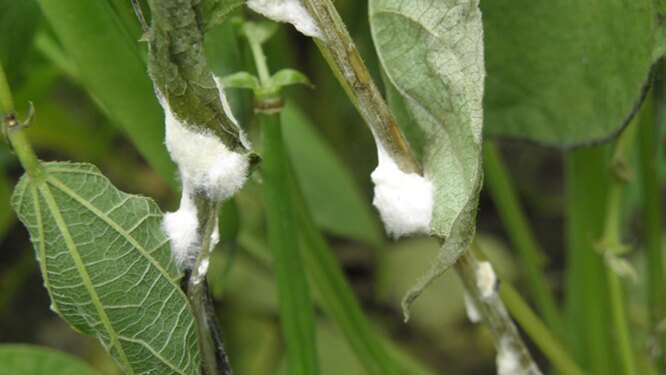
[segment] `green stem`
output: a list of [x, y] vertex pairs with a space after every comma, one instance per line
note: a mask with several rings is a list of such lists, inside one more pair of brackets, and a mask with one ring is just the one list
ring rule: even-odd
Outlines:
[[264, 87], [271, 87], [271, 79], [269, 71], [267, 64], [267, 60], [262, 48], [261, 43], [254, 38], [248, 32], [246, 35], [253, 57], [259, 78], [261, 86]]
[[333, 4], [330, 0], [304, 0], [303, 3], [315, 20], [323, 34], [323, 40], [317, 40], [317, 44], [334, 73], [380, 144], [395, 161], [401, 170], [407, 173], [414, 172], [420, 172], [420, 168], [390, 109], [382, 97], [367, 68], [364, 63], [358, 50]]
[[[603, 235], [601, 240], [602, 254], [605, 257], [619, 256], [622, 245], [620, 229], [622, 222], [622, 199], [628, 173], [628, 157], [632, 145], [635, 132], [636, 124], [631, 124], [617, 140], [613, 161], [615, 176], [612, 178], [607, 197], [605, 222]], [[615, 337], [617, 352], [625, 375], [633, 375], [637, 373], [631, 342], [631, 337], [626, 314], [622, 289], [619, 277], [611, 268], [606, 270], [607, 281], [610, 301], [612, 323], [615, 329]]]
[[513, 245], [518, 251], [523, 270], [527, 277], [528, 287], [539, 311], [550, 328], [556, 335], [561, 332], [562, 322], [551, 290], [545, 278], [541, 260], [545, 257], [530, 227], [523, 209], [520, 204], [516, 189], [506, 168], [496, 143], [492, 141], [485, 141], [484, 146], [484, 172], [486, 184], [497, 208], [503, 224]]
[[511, 285], [503, 280], [499, 292], [501, 297], [510, 313], [514, 317], [521, 327], [546, 357], [561, 374], [572, 375], [583, 375], [584, 373], [554, 336], [548, 328], [531, 309]]
[[6, 135], [21, 164], [30, 177], [36, 179], [41, 177], [41, 166], [22, 128], [24, 126], [19, 119], [15, 110], [13, 98], [10, 87], [3, 68], [0, 65], [0, 126]]
[[298, 242], [294, 208], [290, 187], [290, 172], [287, 155], [285, 151], [279, 114], [267, 114], [259, 113], [258, 116], [262, 131], [264, 161], [262, 165], [265, 206], [270, 246], [272, 251], [279, 298], [280, 320], [286, 342], [288, 373], [292, 375], [312, 375], [319, 373], [314, 335], [314, 312]]
[[639, 152], [640, 174], [642, 193], [642, 211], [644, 230], [646, 257], [647, 281], [647, 290], [649, 313], [650, 330], [655, 337], [658, 348], [655, 361], [662, 374], [666, 364], [666, 331], [657, 328], [666, 318], [666, 278], [664, 274], [664, 256], [662, 238], [662, 200], [657, 168], [658, 158], [658, 146], [661, 142], [659, 130], [664, 118], [664, 84], [663, 80], [657, 80], [653, 93], [644, 104], [646, 107], [641, 117], [641, 122], [638, 130], [640, 143]]
[[567, 247], [566, 290], [564, 294], [566, 299], [566, 319], [568, 338], [567, 346], [584, 369], [592, 374], [613, 374], [619, 366], [616, 355], [609, 356], [613, 351], [612, 326], [608, 312], [610, 308], [606, 278], [605, 274], [607, 270], [593, 244], [600, 236], [603, 230], [603, 211], [609, 183], [607, 163], [607, 147], [592, 147], [573, 150], [565, 155], [565, 187], [566, 217], [565, 228]]
[[511, 319], [502, 301], [495, 291], [489, 297], [481, 289], [478, 282], [479, 276], [479, 264], [470, 250], [465, 250], [455, 265], [455, 269], [461, 279], [466, 290], [485, 324], [489, 329], [498, 352], [498, 357], [507, 354], [515, 357], [518, 362], [514, 368], [516, 374], [529, 375], [537, 375], [542, 374], [524, 343], [515, 325]]

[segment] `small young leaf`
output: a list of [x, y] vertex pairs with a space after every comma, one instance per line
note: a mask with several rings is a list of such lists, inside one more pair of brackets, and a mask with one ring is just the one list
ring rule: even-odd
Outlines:
[[244, 71], [242, 71], [224, 77], [220, 80], [226, 89], [226, 87], [233, 88], [241, 88], [255, 90], [259, 90], [261, 86], [256, 76]]
[[43, 163], [37, 174], [23, 176], [16, 187], [12, 200], [12, 205], [19, 218], [28, 229], [40, 264], [44, 282], [52, 301], [52, 308], [77, 330], [98, 339], [126, 373], [198, 374], [200, 364], [195, 325], [187, 300], [179, 286], [180, 274], [172, 260], [168, 242], [160, 227], [162, 214], [151, 199], [120, 193], [93, 165], [69, 163]]
[[289, 85], [302, 84], [307, 86], [313, 89], [314, 86], [304, 74], [296, 70], [290, 69], [282, 69], [274, 74], [271, 78], [273, 85], [277, 86], [282, 87]]
[[30, 345], [14, 344], [0, 345], [0, 374], [27, 375], [41, 375], [45, 374], [54, 375], [94, 375], [98, 373], [92, 369], [82, 361], [67, 354], [63, 353], [44, 347]]
[[466, 248], [474, 232], [476, 207], [481, 181], [481, 140], [483, 83], [485, 74], [483, 52], [483, 30], [477, 0], [455, 1], [414, 0], [409, 2], [394, 0], [370, 0], [370, 18], [373, 37], [380, 60], [388, 78], [401, 95], [410, 118], [418, 125], [424, 136], [423, 163], [425, 176], [431, 180], [435, 188], [431, 233], [446, 240], [434, 266], [405, 299], [407, 303], [414, 299], [431, 280], [449, 267]]

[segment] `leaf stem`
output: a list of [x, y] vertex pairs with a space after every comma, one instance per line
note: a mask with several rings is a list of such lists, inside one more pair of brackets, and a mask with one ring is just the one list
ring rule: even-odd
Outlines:
[[455, 269], [461, 279], [466, 290], [485, 324], [489, 329], [498, 352], [498, 357], [509, 355], [515, 357], [516, 362], [515, 373], [525, 375], [540, 375], [541, 373], [524, 343], [515, 325], [511, 319], [502, 301], [495, 291], [489, 297], [481, 289], [478, 282], [479, 278], [479, 264], [470, 250], [466, 250], [459, 258], [455, 265]]
[[530, 227], [529, 222], [521, 205], [515, 187], [507, 170], [497, 145], [494, 141], [485, 141], [484, 146], [484, 167], [486, 184], [496, 206], [508, 235], [519, 254], [519, 258], [528, 280], [528, 285], [531, 295], [544, 319], [550, 328], [556, 335], [561, 332], [562, 322], [551, 290], [543, 274], [542, 260], [545, 256], [536, 239], [533, 231]]
[[330, 0], [301, 0], [305, 6], [314, 18], [323, 34], [323, 40], [316, 40], [317, 45], [320, 49], [325, 59], [365, 121], [372, 131], [376, 139], [392, 158], [403, 172], [409, 173], [413, 172], [420, 173], [420, 168], [392, 113], [380, 93], [361, 57], [355, 44], [336, 9]]
[[6, 75], [2, 66], [0, 66], [0, 126], [3, 134], [7, 136], [9, 143], [15, 152], [21, 164], [30, 177], [34, 179], [41, 178], [41, 174], [42, 168], [22, 128], [25, 126], [19, 119], [14, 106], [14, 101]]

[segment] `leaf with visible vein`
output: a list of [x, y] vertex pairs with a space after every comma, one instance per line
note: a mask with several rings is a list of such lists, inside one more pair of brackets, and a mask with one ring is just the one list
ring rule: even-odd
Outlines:
[[127, 374], [153, 373], [158, 374], [198, 374], [200, 361], [194, 321], [186, 298], [179, 288], [180, 275], [171, 258], [169, 244], [160, 226], [162, 214], [152, 200], [119, 192], [93, 165], [69, 163], [43, 163], [37, 173], [23, 176], [16, 187], [12, 200], [12, 205], [19, 218], [28, 229], [39, 261], [45, 285], [52, 300], [52, 308], [74, 328], [88, 335], [96, 337]]
[[436, 262], [426, 274], [408, 293], [404, 301], [405, 309], [434, 278], [446, 270], [467, 247], [474, 232], [477, 200], [482, 178], [481, 159], [482, 104], [484, 79], [483, 30], [477, 0], [370, 0], [370, 18], [373, 37], [380, 60], [390, 82], [400, 94], [408, 116], [423, 134], [424, 143], [423, 156], [424, 175], [432, 181], [435, 188], [433, 217], [431, 223], [431, 233], [445, 240]]

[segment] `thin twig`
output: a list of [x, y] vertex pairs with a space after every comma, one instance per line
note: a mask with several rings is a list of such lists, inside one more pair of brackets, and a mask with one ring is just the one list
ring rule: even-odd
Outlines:
[[512, 374], [521, 375], [540, 375], [541, 372], [528, 350], [497, 292], [493, 291], [489, 294], [483, 290], [479, 282], [479, 264], [470, 250], [466, 250], [455, 265], [455, 268], [483, 321], [490, 331], [498, 351], [498, 358], [505, 356], [512, 357], [514, 366]]
[[132, 6], [134, 10], [135, 14], [141, 25], [143, 32], [145, 33], [149, 31], [149, 27], [144, 16], [139, 0], [131, 0]]

